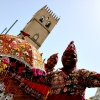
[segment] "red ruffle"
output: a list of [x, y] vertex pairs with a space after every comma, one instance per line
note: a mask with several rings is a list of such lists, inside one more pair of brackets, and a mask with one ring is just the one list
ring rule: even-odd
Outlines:
[[25, 83], [30, 87], [35, 90], [39, 92], [45, 96], [48, 94], [50, 88], [47, 86], [40, 84], [32, 82], [28, 80], [24, 80], [23, 82]]
[[18, 74], [22, 74], [22, 71], [26, 68], [24, 67], [19, 67], [18, 72]]

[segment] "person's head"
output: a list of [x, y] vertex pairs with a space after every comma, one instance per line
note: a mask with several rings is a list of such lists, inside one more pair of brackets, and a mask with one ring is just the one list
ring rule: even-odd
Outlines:
[[77, 56], [76, 49], [74, 44], [74, 40], [73, 42], [72, 40], [64, 52], [62, 56], [62, 60], [61, 58], [62, 62], [64, 68], [69, 70], [70, 69], [75, 67], [77, 62]]
[[47, 66], [50, 68], [54, 68], [58, 61], [58, 53], [52, 55], [48, 58], [47, 62]]

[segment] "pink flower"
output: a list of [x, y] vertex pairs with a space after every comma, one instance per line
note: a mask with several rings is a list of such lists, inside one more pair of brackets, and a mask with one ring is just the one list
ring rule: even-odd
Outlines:
[[36, 68], [34, 67], [33, 67], [30, 69], [34, 72], [36, 72]]
[[41, 76], [42, 74], [41, 70], [40, 72], [39, 70], [37, 73], [38, 76]]
[[41, 78], [39, 78], [39, 82], [43, 83], [45, 81]]
[[37, 76], [37, 73], [35, 72], [33, 72], [33, 76]]
[[3, 61], [5, 64], [9, 64], [9, 62], [7, 58], [4, 58]]

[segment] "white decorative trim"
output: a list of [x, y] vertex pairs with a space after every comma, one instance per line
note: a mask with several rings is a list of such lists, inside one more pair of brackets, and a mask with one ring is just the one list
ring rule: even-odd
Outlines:
[[5, 56], [9, 57], [14, 58], [22, 62], [30, 68], [32, 68], [32, 66], [28, 63], [26, 62], [22, 59], [18, 58], [15, 56], [8, 54], [0, 54], [0, 56]]

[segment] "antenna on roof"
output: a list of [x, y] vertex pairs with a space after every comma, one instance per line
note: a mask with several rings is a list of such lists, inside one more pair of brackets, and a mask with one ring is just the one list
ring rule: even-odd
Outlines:
[[2, 35], [4, 31], [7, 30], [7, 26], [1, 33]]
[[15, 24], [18, 20], [17, 19], [7, 31], [5, 34], [9, 33], [8, 32], [9, 30], [10, 32], [10, 30]]

